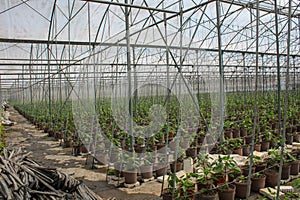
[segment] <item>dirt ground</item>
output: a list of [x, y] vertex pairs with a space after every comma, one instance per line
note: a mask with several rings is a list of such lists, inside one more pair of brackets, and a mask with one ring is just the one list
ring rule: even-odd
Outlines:
[[156, 181], [145, 183], [138, 187], [132, 189], [124, 188], [117, 188], [113, 185], [109, 185], [106, 181], [106, 166], [96, 166], [96, 169], [91, 169], [91, 165], [86, 165], [86, 157], [80, 156], [72, 156], [72, 148], [64, 148], [60, 146], [60, 142], [51, 137], [48, 137], [46, 133], [38, 129], [27, 120], [14, 109], [11, 106], [8, 110], [10, 113], [10, 117], [11, 121], [15, 122], [15, 125], [10, 127], [6, 127], [7, 135], [8, 135], [7, 140], [9, 147], [21, 147], [26, 151], [31, 152], [31, 158], [44, 166], [55, 167], [64, 172], [82, 181], [90, 188], [105, 200], [107, 199], [126, 200], [146, 200], [159, 199], [161, 184]]

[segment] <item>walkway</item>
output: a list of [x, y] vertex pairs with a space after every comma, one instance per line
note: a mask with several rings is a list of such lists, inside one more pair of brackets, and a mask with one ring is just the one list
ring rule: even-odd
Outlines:
[[55, 167], [64, 172], [71, 175], [76, 178], [82, 180], [90, 188], [105, 200], [111, 199], [122, 200], [148, 200], [159, 199], [161, 184], [155, 181], [146, 183], [134, 189], [118, 188], [107, 184], [106, 180], [106, 168], [99, 166], [95, 169], [91, 169], [85, 165], [86, 158], [79, 156], [76, 157], [71, 155], [71, 148], [62, 148], [59, 142], [54, 140], [54, 138], [48, 137], [46, 133], [38, 129], [15, 110], [15, 109], [11, 107], [7, 110], [10, 112], [10, 119], [17, 124], [7, 128], [8, 135], [7, 140], [10, 147], [21, 147], [27, 151], [32, 152], [31, 157], [42, 165], [44, 166]]

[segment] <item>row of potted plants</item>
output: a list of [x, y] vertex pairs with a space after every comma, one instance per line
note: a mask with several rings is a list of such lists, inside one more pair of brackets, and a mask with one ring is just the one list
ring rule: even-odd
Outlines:
[[[70, 141], [75, 134], [75, 139], [77, 139], [75, 123], [73, 118], [72, 105], [72, 101], [61, 102], [55, 101], [51, 103], [52, 107], [52, 116], [50, 121], [49, 107], [49, 103], [28, 103], [22, 104], [18, 103], [14, 103], [15, 107], [32, 122], [50, 134], [58, 138], [64, 138], [65, 141]], [[246, 103], [235, 100], [235, 97], [227, 95], [227, 112], [224, 127], [225, 138], [234, 138], [245, 137], [249, 140], [252, 134], [253, 118], [253, 99], [249, 97]], [[262, 98], [258, 98], [259, 109], [257, 121], [257, 125], [255, 133], [256, 143], [262, 142], [275, 141], [280, 135], [280, 131], [278, 131], [278, 117], [276, 113], [275, 100]], [[130, 147], [128, 135], [121, 130], [114, 118], [111, 106], [111, 98], [102, 98], [97, 100], [96, 110], [99, 115], [98, 120], [102, 130], [108, 139], [119, 145], [125, 142], [121, 147], [125, 146]], [[178, 126], [178, 113], [180, 105], [174, 96], [171, 96], [169, 110], [167, 113], [168, 117], [168, 122], [164, 123], [163, 127], [151, 139], [146, 145], [151, 146], [157, 145], [158, 146], [166, 145], [167, 141], [172, 141], [177, 132]], [[154, 96], [152, 97], [138, 97], [138, 103], [134, 103], [134, 111], [133, 115], [134, 121], [140, 128], [133, 131], [138, 134], [139, 133], [151, 132], [151, 117], [147, 115], [153, 103], [160, 103], [165, 105], [165, 96]], [[293, 135], [295, 137], [295, 141], [299, 141], [300, 122], [297, 96], [292, 96], [289, 103], [286, 128], [288, 143], [290, 143]], [[202, 132], [200, 130], [206, 130], [210, 120], [210, 106], [209, 99], [205, 98], [205, 102], [200, 102], [200, 111], [204, 111], [203, 115], [207, 122], [206, 124], [201, 117], [198, 131], [192, 134], [200, 135]], [[142, 137], [137, 136], [132, 140], [137, 149], [141, 149], [140, 146], [144, 146], [145, 142]]]
[[[239, 166], [230, 155], [220, 156], [214, 159], [209, 154], [203, 155], [199, 155], [196, 168], [201, 167], [201, 172], [197, 173], [189, 173], [181, 177], [176, 177], [175, 173], [170, 173], [168, 181], [168, 185], [165, 189], [162, 195], [164, 200], [175, 199], [217, 199], [232, 200], [236, 198], [246, 198], [247, 192], [247, 187], [250, 187], [251, 191], [256, 192], [265, 187], [273, 187], [277, 186], [280, 155], [279, 149], [273, 149], [268, 152], [268, 157], [263, 160], [260, 157], [252, 156], [253, 160], [252, 175], [251, 173], [250, 183], [248, 182], [249, 170], [249, 160], [251, 156], [248, 157], [248, 161], [245, 166]], [[281, 179], [288, 179], [290, 175], [299, 175], [299, 159], [300, 151], [293, 151], [292, 153], [284, 152], [283, 161], [284, 161]]]
[[[258, 110], [257, 125], [254, 132], [252, 131], [254, 119], [253, 104], [253, 98], [249, 97], [246, 102], [241, 102], [228, 96], [227, 101], [228, 107], [224, 125], [224, 131], [225, 139], [217, 144], [212, 152], [224, 154], [228, 154], [235, 153], [246, 156], [250, 154], [250, 146], [253, 132], [255, 135], [255, 150], [260, 151], [266, 151], [270, 148], [274, 148], [280, 145], [282, 121], [278, 122], [279, 117], [276, 111], [276, 99], [270, 98], [268, 99], [262, 96], [258, 98]], [[173, 95], [170, 102], [170, 108], [167, 112], [168, 121], [164, 123], [160, 130], [147, 139], [144, 139], [143, 134], [151, 133], [151, 116], [147, 115], [153, 103], [164, 103], [165, 97], [161, 96], [155, 96], [153, 97], [138, 97], [138, 103], [134, 104], [133, 118], [138, 127], [133, 131], [136, 133], [142, 133], [134, 136], [129, 135], [119, 127], [113, 116], [110, 98], [97, 99], [96, 109], [99, 114], [98, 121], [106, 138], [118, 148], [127, 150], [138, 153], [144, 152], [153, 152], [169, 144], [169, 148], [172, 152], [177, 148], [170, 143], [176, 138], [178, 128], [179, 120], [178, 114], [180, 106]], [[87, 144], [91, 139], [89, 134], [84, 134], [79, 138], [76, 131], [71, 102], [52, 102], [52, 115], [50, 118], [48, 105], [43, 103], [26, 104], [14, 104], [16, 108], [32, 122], [50, 134], [58, 138], [62, 138], [67, 141], [72, 139], [76, 146], [83, 143]], [[202, 118], [199, 119], [198, 130], [191, 132], [189, 139], [181, 138], [178, 142], [180, 147], [186, 154], [182, 154], [193, 158], [197, 157], [205, 137], [209, 136], [206, 132], [207, 128], [212, 125], [209, 124], [211, 105], [208, 99], [204, 102], [199, 102], [200, 110], [208, 123], [205, 123]], [[299, 134], [300, 122], [299, 99], [294, 93], [289, 101], [286, 126], [287, 138], [287, 143], [291, 143], [291, 137], [294, 137], [292, 141], [296, 141]], [[121, 170], [126, 166], [122, 162], [122, 156], [118, 155], [115, 162], [116, 168]], [[170, 165], [171, 171], [175, 172], [182, 167], [182, 163], [179, 158], [174, 164]], [[108, 155], [109, 163], [113, 160], [111, 156], [116, 153], [114, 148], [109, 148], [112, 150], [101, 153]], [[84, 127], [87, 122], [92, 119], [83, 117], [88, 121], [82, 120], [80, 127]], [[220, 188], [222, 183], [214, 184], [212, 188]], [[125, 169], [133, 173], [128, 174], [137, 174], [138, 170], [130, 171], [130, 169]], [[243, 182], [244, 178], [239, 176], [239, 182]], [[109, 145], [103, 141], [99, 141], [105, 145]], [[266, 173], [256, 175], [259, 177]], [[91, 144], [90, 151], [94, 148]], [[86, 116], [92, 114], [87, 112]], [[154, 165], [154, 169], [159, 168]], [[98, 138], [103, 137], [99, 134]]]

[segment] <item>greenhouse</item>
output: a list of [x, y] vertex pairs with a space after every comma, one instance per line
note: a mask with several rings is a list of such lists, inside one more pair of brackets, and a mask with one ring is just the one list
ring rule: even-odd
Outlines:
[[300, 199], [300, 4], [299, 0], [99, 0], [5, 0], [0, 2], [0, 98], [2, 102], [0, 132], [0, 199], [116, 199], [211, 200], [260, 199]]

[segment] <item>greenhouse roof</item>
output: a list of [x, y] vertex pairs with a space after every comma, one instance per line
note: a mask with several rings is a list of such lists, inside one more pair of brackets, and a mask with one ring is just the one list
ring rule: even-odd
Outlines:
[[[278, 53], [283, 56], [281, 61], [284, 71], [284, 65], [288, 52], [294, 60], [294, 67], [299, 66], [300, 48], [300, 4], [298, 0], [286, 1], [288, 0], [277, 1], [279, 5], [274, 5], [274, 1], [268, 0], [260, 1], [257, 7], [257, 1], [237, 0], [203, 0], [199, 1], [189, 0], [180, 1], [166, 0], [107, 1], [103, 0], [5, 0], [0, 2], [0, 66], [1, 88], [10, 88], [18, 78], [29, 79], [32, 75], [38, 78], [45, 78], [50, 74], [56, 74], [65, 69], [70, 68], [69, 74], [77, 72], [72, 66], [95, 64], [92, 60], [92, 55], [98, 55], [96, 64], [106, 66], [108, 72], [111, 65], [117, 63], [125, 66], [127, 44], [135, 51], [137, 59], [132, 57], [136, 65], [149, 65], [145, 68], [146, 72], [153, 65], [166, 65], [166, 59], [162, 58], [163, 52], [169, 51], [171, 58], [170, 65], [193, 66], [201, 67], [206, 66], [220, 66], [220, 53], [222, 54], [224, 73], [233, 74], [243, 70], [235, 67], [255, 66], [256, 53], [263, 65], [271, 68], [276, 66], [276, 60]], [[291, 2], [291, 12], [289, 16], [289, 2]], [[191, 71], [190, 67], [186, 67], [186, 71]], [[246, 64], [242, 65], [244, 59], [246, 59]], [[202, 58], [200, 64], [198, 55]], [[289, 34], [290, 41], [286, 42]], [[128, 21], [128, 30], [125, 26]], [[290, 22], [290, 31], [287, 30]]]

